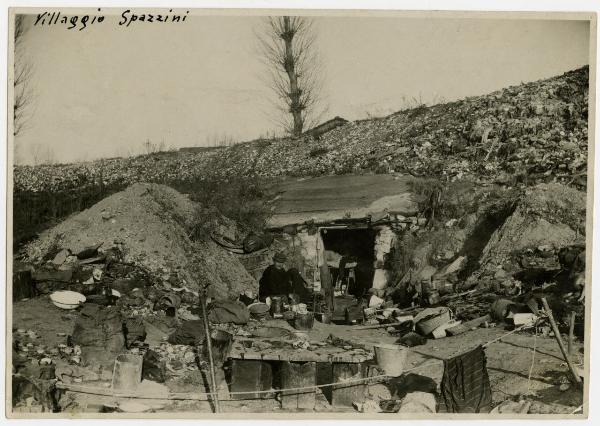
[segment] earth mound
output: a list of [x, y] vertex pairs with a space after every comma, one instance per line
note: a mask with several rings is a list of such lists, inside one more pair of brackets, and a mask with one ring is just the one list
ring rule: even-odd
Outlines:
[[199, 222], [198, 215], [202, 208], [186, 196], [164, 185], [139, 183], [102, 200], [90, 208], [72, 216], [56, 226], [43, 232], [38, 238], [24, 247], [24, 261], [38, 265], [48, 259], [58, 250], [67, 249], [76, 254], [88, 247], [100, 246], [100, 254], [116, 248], [122, 254], [124, 262], [141, 266], [155, 276], [176, 281], [192, 290], [197, 290], [201, 285], [209, 284], [213, 295], [219, 297], [237, 296], [247, 290], [256, 291], [257, 283], [236, 257], [210, 240], [207, 235], [196, 238], [191, 238]]

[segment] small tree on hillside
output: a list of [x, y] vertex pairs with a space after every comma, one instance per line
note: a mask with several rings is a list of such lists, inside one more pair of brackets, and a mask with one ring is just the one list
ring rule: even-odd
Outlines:
[[275, 95], [275, 105], [282, 113], [282, 117], [274, 120], [294, 137], [300, 136], [305, 129], [315, 124], [323, 112], [319, 110], [321, 101], [320, 94], [322, 88], [323, 72], [315, 44], [316, 35], [312, 20], [302, 17], [267, 17], [262, 28], [257, 34], [261, 56], [265, 64], [268, 75], [267, 83]]

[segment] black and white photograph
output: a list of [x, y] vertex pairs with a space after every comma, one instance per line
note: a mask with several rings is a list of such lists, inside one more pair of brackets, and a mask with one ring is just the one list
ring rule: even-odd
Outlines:
[[8, 418], [385, 419], [587, 419], [589, 406], [591, 273], [596, 51], [596, 12], [502, 12], [366, 10], [170, 8], [165, 7], [17, 7], [8, 9], [6, 308], [6, 414]]

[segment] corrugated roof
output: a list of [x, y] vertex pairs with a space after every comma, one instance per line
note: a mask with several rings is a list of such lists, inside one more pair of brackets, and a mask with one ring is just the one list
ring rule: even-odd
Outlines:
[[318, 222], [325, 222], [348, 218], [357, 219], [388, 212], [411, 215], [416, 213], [416, 205], [410, 192], [409, 183], [414, 177], [387, 175], [338, 175], [296, 180], [288, 180], [274, 187], [277, 196], [274, 201], [274, 214], [269, 223], [270, 227], [278, 227], [295, 224], [300, 224], [310, 220]]

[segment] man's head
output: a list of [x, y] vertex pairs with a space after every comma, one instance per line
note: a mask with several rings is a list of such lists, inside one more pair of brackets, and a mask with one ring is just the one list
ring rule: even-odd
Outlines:
[[277, 252], [273, 258], [274, 265], [279, 269], [285, 269], [286, 255], [282, 252]]

